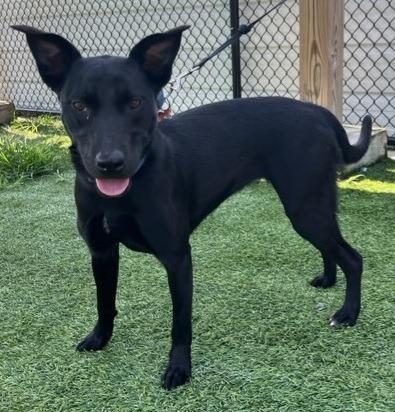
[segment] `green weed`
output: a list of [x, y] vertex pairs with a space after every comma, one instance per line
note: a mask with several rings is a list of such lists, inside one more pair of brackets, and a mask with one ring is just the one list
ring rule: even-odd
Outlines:
[[59, 118], [47, 115], [34, 118], [19, 118], [8, 126], [0, 129], [0, 188], [6, 187], [17, 184], [25, 180], [60, 172], [68, 168], [70, 164], [66, 147], [68, 140]]

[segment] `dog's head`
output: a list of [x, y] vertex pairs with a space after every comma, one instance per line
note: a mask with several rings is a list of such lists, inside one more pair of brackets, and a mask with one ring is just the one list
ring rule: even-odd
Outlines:
[[26, 34], [28, 44], [37, 64], [42, 80], [57, 94], [61, 104], [63, 122], [71, 138], [74, 151], [81, 159], [83, 171], [96, 181], [99, 190], [103, 195], [114, 196], [123, 194], [131, 184], [131, 178], [142, 163], [153, 138], [157, 120], [157, 95], [171, 77], [172, 66], [180, 45], [182, 32], [190, 26], [183, 26], [164, 33], [151, 35], [139, 42], [131, 51], [128, 57], [103, 56], [84, 58], [74, 46], [61, 36], [45, 32], [26, 26], [13, 26], [13, 28]]

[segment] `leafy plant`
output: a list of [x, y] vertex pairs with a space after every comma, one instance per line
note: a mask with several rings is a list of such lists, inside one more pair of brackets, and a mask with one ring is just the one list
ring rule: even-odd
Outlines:
[[31, 118], [19, 118], [8, 126], [0, 129], [0, 189], [12, 185], [14, 185], [25, 180], [60, 172], [69, 167], [68, 155], [65, 147], [67, 140], [64, 130], [59, 118], [48, 115]]
[[28, 135], [34, 134], [32, 135], [42, 134], [44, 135], [65, 134], [64, 128], [61, 122], [60, 116], [56, 115], [46, 114], [42, 114], [44, 115], [25, 117], [19, 117], [8, 126], [7, 125], [6, 130], [12, 133]]

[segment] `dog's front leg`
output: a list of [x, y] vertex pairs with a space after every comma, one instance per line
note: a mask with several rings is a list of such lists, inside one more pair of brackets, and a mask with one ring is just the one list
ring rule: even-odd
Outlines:
[[94, 351], [102, 349], [107, 343], [112, 336], [114, 320], [117, 313], [116, 308], [116, 292], [118, 276], [119, 260], [119, 245], [118, 243], [102, 251], [91, 251], [92, 259], [92, 265], [93, 273], [96, 285], [97, 297], [98, 320], [94, 328], [90, 334], [77, 345], [77, 350], [82, 351]]
[[181, 253], [174, 254], [170, 259], [162, 260], [168, 274], [168, 278], [173, 307], [172, 342], [169, 358], [169, 362], [163, 377], [163, 385], [165, 389], [173, 389], [189, 381], [191, 374], [191, 351], [192, 329], [192, 297], [193, 291], [192, 268], [192, 262], [189, 244], [188, 248]]

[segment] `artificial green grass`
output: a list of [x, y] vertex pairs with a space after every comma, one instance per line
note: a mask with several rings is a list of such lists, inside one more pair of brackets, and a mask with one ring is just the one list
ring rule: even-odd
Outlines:
[[191, 237], [195, 272], [193, 362], [193, 380], [175, 391], [167, 392], [160, 387], [160, 377], [166, 366], [170, 332], [171, 308], [165, 271], [153, 257], [122, 249], [117, 319], [113, 338], [106, 349], [97, 353], [77, 353], [74, 346], [93, 328], [96, 318], [95, 291], [87, 249], [76, 231], [72, 172], [45, 178], [0, 191], [0, 254], [1, 258], [0, 295], [0, 411], [8, 411], [262, 411], [368, 411], [393, 412], [395, 408], [395, 352], [394, 243], [395, 163], [388, 160], [369, 168], [365, 176], [340, 182], [339, 218], [344, 236], [365, 256], [362, 314], [355, 328], [329, 328], [328, 319], [343, 303], [345, 288], [344, 276], [340, 273], [338, 285], [328, 290], [313, 289], [307, 282], [322, 270], [319, 254], [293, 231], [271, 186], [263, 181], [254, 183], [227, 201], [205, 221]]

